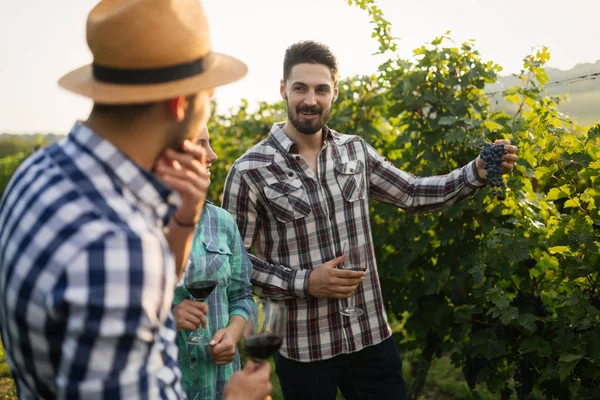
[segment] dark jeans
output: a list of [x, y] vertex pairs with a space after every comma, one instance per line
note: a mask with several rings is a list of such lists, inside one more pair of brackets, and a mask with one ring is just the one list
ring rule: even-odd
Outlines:
[[305, 363], [298, 362], [285, 358], [278, 354], [275, 356], [276, 372], [279, 378], [285, 400], [335, 400], [338, 386], [346, 400], [374, 399], [381, 400], [406, 400], [407, 396], [402, 371], [402, 361], [394, 341], [391, 337], [377, 345], [368, 347], [356, 353], [340, 355], [328, 360]]

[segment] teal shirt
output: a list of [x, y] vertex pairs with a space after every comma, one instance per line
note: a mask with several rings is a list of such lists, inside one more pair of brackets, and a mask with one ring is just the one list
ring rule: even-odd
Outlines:
[[[233, 315], [239, 315], [247, 320], [254, 304], [250, 281], [252, 270], [252, 265], [248, 257], [236, 224], [231, 215], [223, 209], [207, 202], [195, 233], [191, 253], [185, 269], [194, 268], [195, 279], [217, 279], [219, 284], [206, 300], [209, 310], [207, 317], [209, 323], [203, 333], [211, 338], [216, 331], [228, 326], [229, 320]], [[206, 347], [188, 346], [187, 337], [190, 331], [178, 331], [179, 363], [182, 373], [184, 387], [189, 399], [200, 399], [207, 400], [222, 399], [224, 386], [234, 372], [240, 369], [239, 349], [229, 365], [217, 366], [212, 363]], [[183, 284], [185, 278], [181, 279], [175, 291], [174, 306], [178, 305], [183, 300], [192, 298]]]

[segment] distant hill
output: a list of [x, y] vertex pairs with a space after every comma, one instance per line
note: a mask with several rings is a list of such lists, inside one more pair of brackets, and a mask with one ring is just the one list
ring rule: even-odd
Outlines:
[[[546, 89], [548, 93], [554, 95], [567, 95], [566, 102], [558, 108], [563, 112], [574, 119], [582, 126], [588, 126], [600, 121], [600, 77], [594, 80], [588, 80], [562, 86], [555, 86]], [[600, 72], [600, 60], [594, 63], [588, 63], [578, 64], [570, 70], [563, 70], [552, 68], [546, 68], [549, 78], [549, 82], [560, 81], [567, 79]], [[502, 89], [521, 84], [519, 80], [513, 76], [507, 76], [501, 78], [498, 84], [489, 85], [486, 89], [487, 92], [497, 91]], [[506, 108], [508, 104], [503, 101], [499, 101], [497, 107]], [[500, 100], [500, 96], [493, 96], [492, 100]]]
[[[600, 122], [600, 76], [599, 79], [583, 81], [563, 86], [557, 86], [547, 89], [549, 94], [558, 95], [568, 95], [567, 102], [559, 107], [561, 111], [574, 119], [582, 126], [588, 126]], [[552, 68], [546, 68], [549, 77], [549, 82], [557, 81], [600, 72], [600, 59], [596, 62], [579, 64], [568, 70], [563, 70]], [[493, 92], [502, 90], [509, 87], [522, 84], [519, 80], [512, 75], [499, 78], [499, 83], [486, 86], [486, 92]], [[7, 133], [0, 133], [0, 142], [14, 136], [34, 142], [38, 140], [40, 134], [26, 134], [14, 135]], [[511, 110], [516, 108], [511, 104], [504, 102], [498, 94], [491, 98], [491, 104], [495, 107]], [[49, 133], [44, 135], [47, 142], [55, 142], [65, 136], [60, 134]]]

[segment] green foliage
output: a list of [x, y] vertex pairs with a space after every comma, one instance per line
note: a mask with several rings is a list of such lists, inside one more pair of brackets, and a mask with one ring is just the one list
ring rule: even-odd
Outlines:
[[430, 349], [451, 355], [455, 364], [464, 367], [468, 383], [476, 393], [479, 381], [495, 392], [524, 398], [535, 388], [549, 398], [592, 398], [598, 389], [600, 376], [599, 283], [599, 214], [596, 204], [600, 201], [598, 128], [578, 132], [569, 119], [556, 110], [560, 99], [548, 97], [540, 87], [548, 80], [543, 67], [550, 55], [545, 48], [525, 58], [519, 78], [523, 85], [506, 90], [506, 99], [518, 105], [514, 115], [491, 111], [482, 89], [497, 78], [500, 66], [483, 61], [471, 42], [446, 47], [449, 37], [443, 36], [414, 51], [415, 60], [393, 59], [382, 65], [378, 75], [342, 83], [344, 98], [331, 126], [362, 135], [398, 166], [417, 175], [441, 174], [472, 160], [478, 153], [476, 145], [480, 140], [510, 139], [521, 147], [518, 169], [507, 178], [508, 198], [504, 203], [494, 202], [485, 196], [487, 189], [479, 191], [471, 201], [463, 202], [441, 212], [426, 214], [408, 214], [387, 206], [373, 205], [373, 226], [382, 283], [389, 313], [402, 320], [407, 335], [401, 344], [405, 350]]
[[391, 23], [385, 18], [383, 13], [374, 0], [347, 0], [347, 3], [352, 6], [353, 5], [367, 11], [371, 19], [371, 21], [374, 26], [372, 36], [374, 38], [379, 42], [379, 55], [388, 51], [396, 51], [397, 46], [396, 42], [396, 38], [392, 37], [391, 32]]
[[3, 193], [9, 182], [12, 175], [18, 166], [28, 155], [28, 153], [21, 152], [14, 154], [10, 155], [0, 158], [0, 198], [2, 197]]
[[[273, 105], [261, 101], [255, 110], [251, 110], [246, 100], [242, 101], [236, 112], [228, 115], [214, 115], [208, 123], [208, 128], [211, 135], [211, 145], [219, 158], [211, 168], [211, 185], [210, 190], [212, 200], [217, 204], [222, 203], [218, 197], [222, 194], [226, 175], [234, 161], [242, 155], [245, 151], [264, 138], [270, 130], [274, 122], [285, 120], [285, 105], [283, 101]], [[217, 108], [213, 104], [213, 109]]]
[[2, 134], [0, 137], [0, 199], [12, 175], [20, 163], [33, 152], [38, 149], [57, 139], [56, 135], [42, 136], [44, 135], [18, 135]]
[[0, 136], [0, 158], [17, 153], [25, 152], [26, 153], [30, 153], [39, 148], [47, 144], [48, 140], [42, 135], [10, 135], [4, 134]]
[[0, 399], [7, 400], [12, 400], [17, 399], [16, 394], [16, 388], [12, 379], [5, 357], [2, 345], [0, 341]]
[[6, 358], [5, 357], [4, 352], [1, 341], [0, 344], [0, 378], [10, 377], [11, 376], [10, 371], [6, 362]]

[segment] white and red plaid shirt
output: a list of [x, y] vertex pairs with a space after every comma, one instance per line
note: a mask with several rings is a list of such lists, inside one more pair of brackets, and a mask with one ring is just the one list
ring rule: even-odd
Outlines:
[[[250, 149], [234, 163], [227, 177], [222, 204], [235, 218], [247, 249], [253, 248], [252, 262], [254, 267], [252, 281], [256, 294], [285, 301], [287, 310], [287, 331], [280, 352], [284, 357], [303, 362], [327, 359], [343, 353], [350, 353], [381, 342], [391, 335], [383, 302], [374, 253], [369, 214], [370, 197], [414, 213], [440, 209], [470, 196], [486, 183], [478, 176], [474, 161], [446, 175], [420, 178], [399, 170], [358, 136], [344, 135], [324, 127], [324, 143], [318, 158], [318, 177], [301, 156], [290, 151], [295, 143], [281, 130], [282, 124], [274, 124], [268, 137]], [[349, 318], [338, 313], [343, 300], [311, 297], [307, 291], [308, 276], [311, 270], [341, 254], [341, 245], [344, 241], [367, 244], [366, 271], [365, 279], [358, 289], [355, 304], [366, 312], [358, 318]]]

